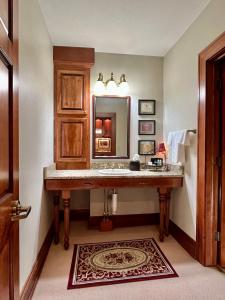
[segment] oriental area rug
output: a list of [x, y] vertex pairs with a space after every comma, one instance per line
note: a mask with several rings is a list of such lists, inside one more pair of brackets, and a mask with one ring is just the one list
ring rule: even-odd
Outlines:
[[81, 244], [75, 245], [69, 279], [68, 285], [68, 289], [82, 288], [100, 285], [122, 283], [146, 280], [159, 279], [174, 277], [179, 277], [159, 247], [154, 239], [150, 238], [148, 239], [140, 239], [119, 241], [95, 243]]

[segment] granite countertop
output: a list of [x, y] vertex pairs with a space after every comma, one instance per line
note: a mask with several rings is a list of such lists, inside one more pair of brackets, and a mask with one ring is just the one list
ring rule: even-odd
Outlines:
[[47, 179], [72, 179], [93, 178], [127, 178], [148, 177], [183, 177], [183, 173], [182, 170], [162, 171], [158, 172], [146, 170], [136, 171], [131, 171], [131, 172], [127, 174], [113, 175], [108, 175], [99, 173], [99, 171], [95, 169], [75, 170], [57, 170], [51, 167], [47, 168], [45, 168], [45, 172], [44, 178]]

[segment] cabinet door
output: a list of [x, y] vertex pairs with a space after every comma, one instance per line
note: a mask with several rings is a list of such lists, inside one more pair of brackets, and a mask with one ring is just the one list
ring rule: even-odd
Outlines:
[[89, 70], [64, 70], [56, 69], [56, 110], [57, 114], [72, 114], [79, 115], [83, 116], [88, 114], [88, 104], [87, 106], [89, 90], [88, 92], [89, 82]]
[[56, 138], [55, 153], [55, 157], [58, 168], [85, 168], [89, 167], [89, 135], [88, 118], [62, 118], [58, 117], [55, 122]]

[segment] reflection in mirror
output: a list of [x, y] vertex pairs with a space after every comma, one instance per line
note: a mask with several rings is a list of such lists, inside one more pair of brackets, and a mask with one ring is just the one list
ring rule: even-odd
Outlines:
[[93, 152], [93, 158], [129, 158], [129, 142], [130, 120], [130, 97], [114, 97], [102, 96], [97, 97], [93, 96]]

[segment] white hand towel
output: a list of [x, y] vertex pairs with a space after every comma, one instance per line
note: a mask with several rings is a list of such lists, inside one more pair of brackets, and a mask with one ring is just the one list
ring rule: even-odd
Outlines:
[[187, 130], [182, 130], [178, 131], [170, 132], [168, 136], [168, 140], [167, 143], [169, 147], [169, 156], [171, 163], [184, 163], [185, 161], [185, 146], [189, 146], [190, 144], [189, 135]]

